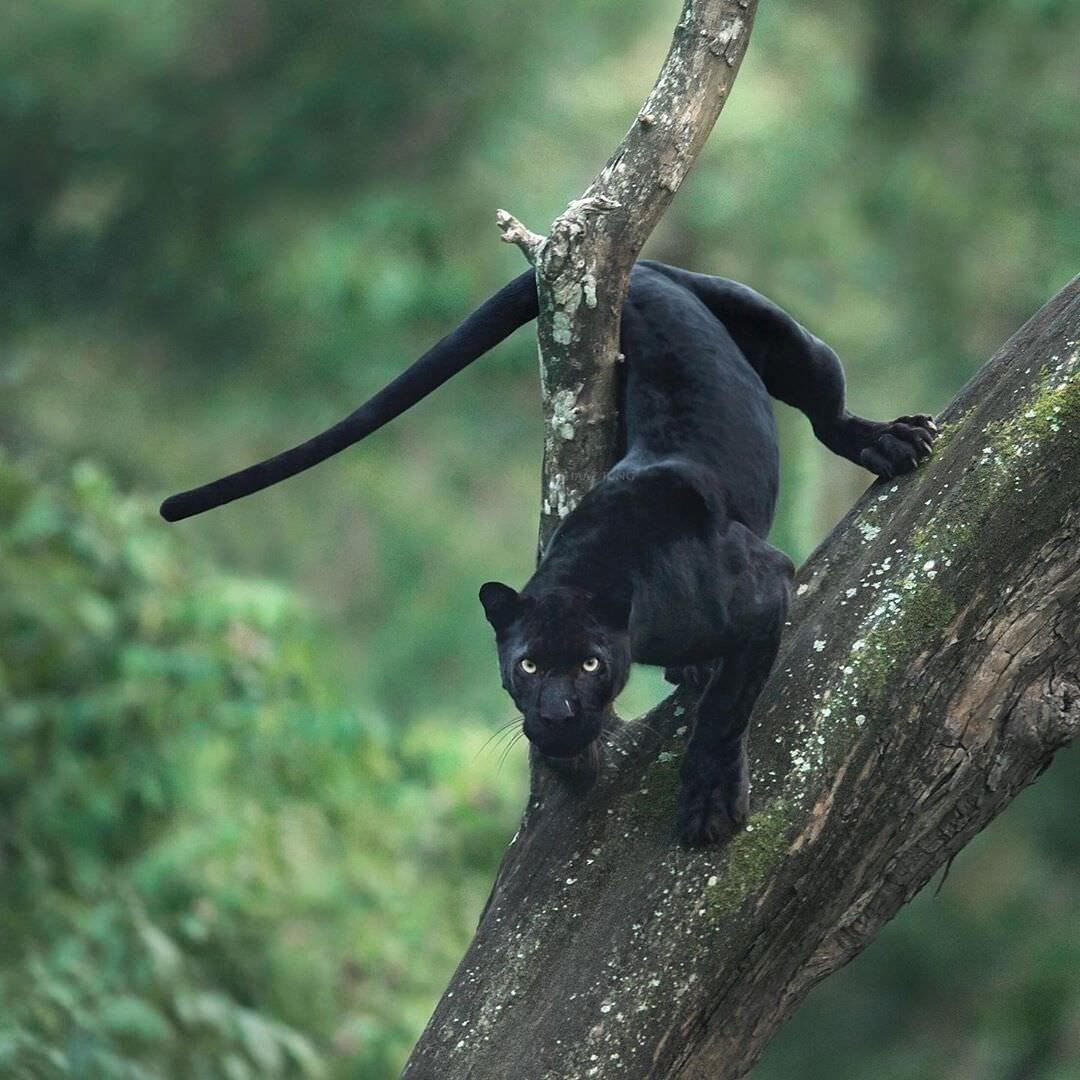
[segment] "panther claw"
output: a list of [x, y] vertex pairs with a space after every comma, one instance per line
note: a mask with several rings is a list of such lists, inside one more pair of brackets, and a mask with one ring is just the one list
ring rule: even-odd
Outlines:
[[934, 440], [938, 437], [938, 429], [932, 417], [926, 414], [902, 416], [891, 422], [878, 425], [868, 444], [860, 453], [859, 460], [862, 465], [879, 476], [888, 479], [913, 471], [923, 461], [932, 454]]

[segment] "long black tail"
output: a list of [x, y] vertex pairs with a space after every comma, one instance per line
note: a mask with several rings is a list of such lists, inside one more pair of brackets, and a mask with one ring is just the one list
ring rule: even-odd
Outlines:
[[538, 314], [534, 272], [529, 270], [509, 283], [472, 313], [458, 328], [441, 340], [398, 377], [342, 421], [304, 443], [261, 462], [200, 487], [170, 497], [164, 501], [159, 511], [166, 521], [176, 522], [253, 493], [306, 470], [356, 443], [400, 415]]

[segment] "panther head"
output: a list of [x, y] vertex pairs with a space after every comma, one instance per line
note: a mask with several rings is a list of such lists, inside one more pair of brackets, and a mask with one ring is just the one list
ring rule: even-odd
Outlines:
[[517, 591], [504, 584], [488, 581], [479, 592], [486, 616], [495, 631], [503, 685], [524, 717], [523, 731], [539, 752], [550, 758], [573, 758], [587, 751], [600, 735], [615, 698], [625, 686], [630, 672], [628, 605], [610, 602], [577, 588], [562, 586]]

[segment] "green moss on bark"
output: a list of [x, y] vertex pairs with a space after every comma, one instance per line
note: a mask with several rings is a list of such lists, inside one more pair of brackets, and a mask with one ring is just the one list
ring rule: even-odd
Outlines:
[[[1075, 353], [1051, 363], [1010, 417], [987, 424], [981, 436], [970, 432], [970, 424], [947, 427], [952, 461], [942, 461], [940, 440], [934, 459], [909, 481], [925, 493], [923, 519], [906, 540], [899, 534], [891, 539], [881, 562], [871, 563], [862, 579], [847, 590], [843, 602], [863, 606], [848, 654], [830, 658], [835, 666], [818, 686], [811, 715], [797, 729], [799, 738], [791, 751], [792, 770], [806, 792], [820, 775], [838, 766], [861, 729], [887, 718], [890, 686], [896, 672], [906, 672], [915, 657], [939, 644], [945, 630], [955, 621], [972, 586], [969, 575], [999, 564], [1003, 574], [1017, 547], [1008, 539], [1012, 521], [1022, 517], [1027, 544], [1055, 528], [1061, 505], [1031, 495], [1054, 471], [1080, 468], [1080, 360]], [[869, 543], [890, 526], [883, 514], [895, 485], [869, 505], [855, 525]], [[969, 446], [972, 459], [957, 470], [955, 456]]]
[[752, 815], [746, 828], [732, 838], [725, 850], [726, 860], [722, 869], [706, 881], [707, 910], [718, 920], [726, 919], [738, 912], [748, 896], [756, 892], [783, 858], [788, 850], [792, 819], [788, 806], [783, 800], [776, 799]]

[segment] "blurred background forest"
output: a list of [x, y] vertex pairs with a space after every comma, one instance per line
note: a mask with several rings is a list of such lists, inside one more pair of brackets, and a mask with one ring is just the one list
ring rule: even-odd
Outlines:
[[[285, 447], [347, 413], [523, 266], [492, 225], [499, 205], [541, 230], [587, 183], [629, 125], [666, 52], [679, 3], [308, 0], [0, 0], [0, 1075], [8, 1078], [394, 1076], [466, 944], [526, 794], [525, 750], [484, 743], [509, 715], [475, 590], [485, 578], [525, 579], [535, 540], [541, 443], [533, 333], [524, 331], [391, 428], [305, 477], [175, 528], [155, 518], [159, 498]], [[646, 254], [748, 282], [789, 309], [845, 358], [854, 408], [875, 417], [942, 408], [984, 359], [1076, 270], [1080, 176], [1079, 6], [1066, 0], [770, 0], [762, 5], [747, 61], [715, 134]], [[943, 892], [919, 897], [859, 960], [818, 989], [755, 1070], [757, 1080], [829, 1078], [1063, 1080], [1080, 1076], [1080, 756], [1073, 750], [958, 858]], [[781, 406], [785, 491], [774, 540], [798, 560], [829, 530], [870, 478], [817, 447], [804, 421]], [[627, 712], [658, 698], [661, 684], [641, 674], [628, 690]]]

